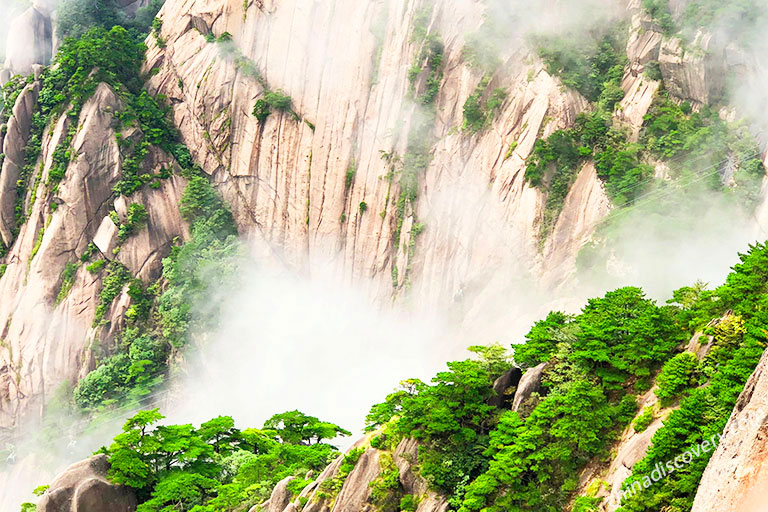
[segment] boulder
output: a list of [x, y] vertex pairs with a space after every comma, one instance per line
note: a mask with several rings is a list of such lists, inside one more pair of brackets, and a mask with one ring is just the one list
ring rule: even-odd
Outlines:
[[492, 405], [498, 407], [503, 407], [509, 404], [513, 392], [509, 392], [510, 388], [517, 387], [522, 375], [522, 370], [517, 367], [513, 367], [495, 380], [493, 386], [494, 392], [497, 394], [488, 400], [489, 405]]
[[719, 52], [711, 34], [699, 32], [691, 49], [683, 48], [680, 38], [666, 38], [662, 43], [659, 55], [659, 64], [666, 88], [674, 96], [682, 100], [692, 101], [696, 104], [709, 104], [722, 97], [725, 89], [725, 80], [726, 74], [725, 60], [722, 56], [722, 49]]
[[512, 404], [512, 410], [517, 411], [524, 402], [530, 398], [533, 393], [538, 391], [540, 387], [543, 373], [545, 367], [545, 363], [542, 363], [537, 366], [529, 369], [525, 372], [519, 382]]
[[51, 61], [53, 46], [53, 34], [51, 18], [39, 9], [33, 6], [11, 21], [7, 38], [5, 66], [13, 76], [17, 74], [26, 75], [31, 74], [33, 65], [37, 64], [48, 65]]
[[137, 504], [136, 497], [131, 489], [111, 484], [106, 477], [109, 467], [109, 463], [105, 455], [101, 454], [79, 462], [72, 465], [56, 478], [43, 496], [37, 508], [38, 512], [132, 512], [136, 510]]
[[99, 250], [106, 258], [110, 260], [114, 258], [114, 250], [118, 244], [118, 233], [119, 229], [112, 220], [108, 214], [103, 219], [94, 237], [93, 242]]
[[286, 508], [290, 505], [291, 497], [291, 492], [287, 489], [287, 485], [296, 477], [288, 477], [278, 482], [272, 492], [270, 499], [260, 505], [255, 506], [248, 512], [284, 512]]

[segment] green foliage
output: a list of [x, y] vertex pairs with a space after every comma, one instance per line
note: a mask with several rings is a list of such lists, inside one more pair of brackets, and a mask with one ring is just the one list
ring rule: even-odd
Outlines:
[[493, 504], [493, 510], [522, 510], [527, 508], [553, 510], [564, 507], [570, 492], [577, 488], [579, 469], [594, 456], [603, 453], [619, 416], [619, 409], [611, 406], [601, 388], [586, 380], [578, 380], [552, 392], [537, 406], [524, 422], [516, 412], [509, 411], [502, 416], [496, 429], [491, 435], [491, 444], [485, 453], [491, 460], [486, 471], [469, 485], [460, 512], [484, 510], [487, 505]]
[[[129, 327], [122, 334], [118, 353], [103, 361], [100, 366], [81, 381], [75, 392], [75, 402], [82, 408], [92, 410], [123, 402], [133, 403], [148, 395], [164, 381], [167, 365], [167, 358], [171, 347], [181, 347], [187, 342], [187, 335], [191, 327], [207, 330], [212, 329], [218, 316], [218, 307], [207, 308], [207, 315], [193, 315], [193, 307], [203, 299], [212, 283], [227, 283], [235, 274], [235, 257], [238, 251], [237, 233], [231, 213], [199, 170], [188, 167], [184, 172], [189, 182], [180, 200], [180, 211], [184, 219], [191, 223], [191, 240], [182, 246], [173, 248], [170, 255], [163, 262], [164, 284], [156, 285], [148, 289], [139, 279], [132, 279], [127, 269], [116, 261], [106, 264], [104, 260], [99, 260], [88, 267], [90, 272], [99, 272], [106, 265], [106, 273], [96, 313], [96, 322], [101, 323], [112, 302], [126, 288], [132, 303], [125, 314]], [[143, 206], [135, 202], [129, 208], [126, 223], [120, 226], [125, 238], [146, 222], [147, 213]], [[181, 165], [191, 165], [191, 157], [184, 146], [175, 146], [172, 151]], [[160, 294], [156, 302], [154, 294]]]
[[89, 273], [96, 274], [100, 272], [107, 264], [107, 260], [103, 259], [99, 259], [86, 267], [86, 269]]
[[200, 314], [193, 318], [192, 307], [205, 297], [210, 284], [230, 282], [234, 275], [238, 250], [237, 231], [230, 211], [220, 199], [206, 178], [200, 175], [189, 176], [189, 181], [180, 201], [180, 210], [184, 219], [191, 222], [191, 240], [182, 246], [173, 248], [169, 257], [163, 261], [163, 275], [168, 284], [167, 290], [160, 296], [158, 308], [159, 318], [158, 322], [163, 337], [176, 347], [184, 346], [191, 325], [205, 333], [214, 326], [218, 315], [218, 307], [207, 308], [206, 314]]
[[[645, 457], [634, 466], [633, 475], [624, 484], [625, 489], [631, 487], [632, 483], [651, 473], [655, 465], [670, 460], [692, 447], [721, 433], [745, 384], [768, 344], [768, 287], [766, 279], [768, 256], [768, 246], [758, 243], [746, 254], [740, 255], [741, 262], [734, 266], [724, 285], [711, 292], [703, 292], [689, 296], [685, 304], [677, 307], [695, 311], [684, 318], [697, 317], [707, 312], [715, 318], [732, 309], [740, 316], [726, 316], [719, 329], [713, 330], [714, 344], [721, 347], [712, 363], [703, 362], [708, 381], [682, 398], [678, 409], [674, 410], [652, 439], [652, 445]], [[676, 471], [647, 489], [642, 490], [623, 501], [622, 512], [649, 512], [674, 507], [679, 510], [690, 510], [703, 472], [712, 454], [711, 449], [695, 459], [682, 470]]]
[[74, 284], [74, 280], [77, 272], [80, 267], [79, 263], [67, 262], [61, 276], [61, 286], [56, 299], [57, 304], [65, 299], [71, 290]]
[[[424, 36], [421, 43], [422, 47], [416, 56], [408, 74], [409, 81], [412, 91], [417, 94], [419, 102], [423, 105], [432, 105], [436, 99], [443, 76], [443, 63], [444, 45], [438, 34], [430, 34]], [[423, 82], [420, 86], [418, 82], [421, 78]], [[419, 91], [416, 90], [419, 85]]]
[[275, 415], [265, 422], [265, 428], [276, 431], [277, 435], [284, 443], [309, 445], [333, 439], [339, 436], [349, 436], [351, 433], [334, 424], [320, 421], [317, 417], [308, 416], [297, 410]]
[[352, 161], [349, 166], [345, 174], [345, 190], [347, 190], [351, 187], [354, 182], [355, 177], [357, 172], [357, 169], [354, 161]]
[[371, 490], [371, 500], [381, 512], [399, 512], [402, 493], [402, 485], [400, 479], [400, 473], [398, 467], [395, 465], [392, 454], [388, 452], [381, 452], [379, 458], [379, 462], [380, 470], [379, 475], [372, 481], [368, 483]]
[[31, 262], [37, 254], [42, 244], [45, 232], [45, 227], [41, 227], [39, 231], [34, 245], [30, 254], [29, 262]]
[[646, 430], [649, 425], [653, 422], [654, 418], [654, 408], [650, 406], [644, 408], [641, 414], [634, 419], [633, 423], [633, 427], [636, 432], [642, 432]]
[[557, 130], [546, 139], [538, 139], [527, 163], [525, 175], [527, 181], [533, 186], [542, 187], [546, 186], [548, 190], [541, 230], [542, 235], [549, 235], [581, 166], [589, 158], [594, 158], [597, 174], [605, 182], [606, 190], [616, 204], [631, 203], [643, 190], [640, 185], [654, 172], [651, 167], [641, 163], [640, 146], [628, 144], [626, 134], [611, 126], [611, 116], [602, 110], [588, 114], [579, 114], [573, 127], [565, 130]]
[[594, 497], [580, 496], [575, 499], [572, 512], [598, 512], [599, 510], [598, 506], [602, 500], [602, 498]]
[[155, 17], [152, 22], [151, 26], [152, 30], [152, 34], [159, 48], [166, 48], [166, 41], [162, 38], [161, 34], [162, 28], [162, 18]]
[[687, 334], [676, 324], [672, 310], [667, 307], [659, 307], [651, 300], [645, 298], [643, 292], [639, 288], [626, 287], [606, 294], [604, 298], [590, 299], [578, 319], [580, 330], [573, 345], [573, 359], [591, 370], [608, 387], [623, 383], [631, 376], [640, 377], [649, 375], [651, 369], [665, 361]]
[[514, 346], [514, 358], [516, 363], [523, 366], [532, 367], [544, 362], [548, 361], [557, 348], [558, 343], [571, 340], [574, 333], [575, 324], [570, 316], [560, 312], [550, 312], [546, 318], [535, 323], [527, 335], [525, 344]]
[[349, 475], [355, 467], [359, 459], [365, 451], [365, 447], [358, 447], [352, 449], [345, 455], [339, 468], [335, 475], [331, 478], [323, 481], [320, 485], [320, 497], [332, 500], [337, 496]]
[[676, 25], [669, 8], [668, 0], [643, 0], [642, 4], [647, 13], [656, 21], [659, 27], [660, 31], [666, 35], [672, 35], [676, 30]]
[[125, 354], [121, 353], [106, 359], [98, 367], [79, 382], [74, 394], [75, 404], [84, 409], [93, 409], [99, 406], [105, 406], [110, 404], [105, 398], [115, 393], [115, 384], [123, 388], [130, 366], [130, 358]]
[[[338, 453], [330, 445], [320, 442], [310, 445], [289, 443], [280, 439], [276, 431], [269, 429], [236, 429], [232, 417], [222, 416], [211, 420], [196, 428], [191, 425], [156, 425], [163, 418], [157, 410], [140, 412], [126, 422], [123, 429], [110, 446], [101, 450], [109, 457], [111, 468], [108, 476], [112, 482], [133, 487], [139, 499], [138, 512], [149, 512], [175, 510], [194, 510], [213, 511], [246, 508], [262, 502], [267, 498], [276, 483], [288, 476], [302, 477], [309, 471], [321, 471]], [[346, 462], [347, 475], [357, 462]], [[296, 478], [299, 483], [310, 483], [301, 478]], [[295, 485], [292, 492], [299, 492], [299, 488]]]
[[0, 124], [3, 128], [4, 134], [7, 129], [6, 124], [11, 116], [13, 108], [19, 96], [28, 83], [28, 78], [16, 75], [0, 88]]
[[[77, 124], [82, 107], [95, 91], [99, 83], [104, 82], [121, 91], [128, 100], [142, 87], [139, 75], [145, 49], [143, 44], [135, 41], [131, 34], [122, 27], [117, 26], [109, 30], [102, 28], [92, 28], [77, 38], [65, 39], [54, 60], [54, 64], [43, 72], [41, 78], [42, 85], [38, 101], [38, 110], [34, 113], [30, 135], [25, 151], [25, 162], [18, 181], [15, 212], [16, 216], [15, 234], [26, 219], [25, 204], [28, 186], [36, 172], [39, 177], [38, 162], [44, 130], [57, 118], [66, 111], [69, 124], [65, 136], [54, 151], [47, 185], [52, 187], [52, 193], [56, 192], [60, 181], [64, 179], [67, 167], [74, 156], [70, 146], [78, 128]], [[37, 193], [38, 178], [33, 189], [33, 198]]]
[[494, 395], [492, 381], [511, 366], [504, 348], [496, 347], [473, 347], [469, 349], [479, 355], [479, 359], [448, 363], [448, 371], [438, 373], [431, 385], [415, 379], [402, 382], [401, 389], [387, 396], [386, 401], [373, 407], [366, 420], [370, 430], [388, 422], [387, 431], [393, 442], [402, 437], [412, 437], [420, 441], [419, 462], [422, 474], [432, 486], [451, 495], [463, 484], [483, 471], [486, 463], [482, 453], [487, 448], [489, 432], [495, 422], [497, 411], [495, 407], [487, 405], [487, 400]]
[[263, 98], [257, 100], [254, 107], [253, 114], [262, 125], [265, 122], [269, 115], [274, 111], [291, 113], [295, 119], [299, 116], [292, 110], [292, 98], [280, 90], [274, 91], [266, 90]]
[[419, 503], [418, 497], [414, 495], [406, 494], [401, 499], [399, 507], [402, 512], [414, 512], [417, 510]]
[[115, 0], [63, 0], [57, 7], [56, 28], [57, 35], [60, 39], [69, 38], [80, 38], [93, 27], [98, 27], [109, 30], [116, 25], [120, 25], [129, 31], [136, 41], [141, 41], [152, 26], [154, 30], [153, 20], [163, 4], [165, 0], [153, 0], [145, 6], [139, 8], [132, 19], [123, 11], [119, 2]]
[[[367, 420], [369, 430], [386, 423], [386, 431], [371, 442], [380, 449], [397, 443], [403, 437], [413, 437], [420, 442], [419, 469], [431, 486], [451, 497], [451, 504], [461, 511], [556, 510], [565, 507], [578, 487], [578, 477], [584, 465], [607, 456], [612, 442], [632, 421], [637, 432], [645, 429], [653, 419], [653, 408], [647, 408], [637, 417], [636, 382], [649, 380], [665, 362], [670, 361], [660, 377], [662, 389], [676, 372], [669, 369], [689, 356], [673, 357], [675, 349], [689, 336], [687, 311], [714, 301], [705, 291], [678, 292], [676, 296], [682, 304], [658, 306], [637, 288], [626, 287], [589, 301], [579, 315], [571, 316], [555, 312], [533, 326], [524, 344], [514, 348], [518, 363], [528, 367], [546, 361], [540, 391], [518, 412], [504, 412], [487, 405], [491, 392], [490, 383], [510, 365], [504, 355], [492, 349], [473, 349], [481, 355], [480, 360], [449, 363], [449, 372], [439, 373], [430, 385], [418, 380], [405, 381], [400, 389], [372, 408]], [[717, 291], [717, 308], [706, 307], [713, 315], [761, 296], [754, 291], [768, 292], [765, 267], [767, 250], [763, 247], [737, 266], [729, 285]], [[723, 352], [713, 357], [712, 372], [716, 380], [724, 360], [742, 361], [738, 370], [727, 372], [741, 382], [732, 388], [717, 386], [730, 402], [721, 410], [725, 418], [761, 352], [753, 345], [747, 358], [734, 355], [747, 331], [737, 320], [728, 320], [712, 330]], [[599, 500], [588, 496], [577, 501], [581, 510], [593, 510]], [[704, 411], [713, 403], [711, 399], [698, 409]], [[744, 291], [737, 297], [732, 293], [735, 286]], [[765, 331], [755, 331], [765, 343]], [[752, 311], [767, 309], [763, 306], [753, 305]]]
[[62, 0], [57, 10], [57, 35], [61, 40], [68, 37], [79, 38], [91, 28], [97, 26], [108, 30], [119, 23], [121, 18], [118, 3], [114, 0]]
[[463, 130], [467, 131], [471, 133], [476, 133], [486, 128], [491, 122], [506, 98], [507, 94], [503, 88], [490, 89], [491, 80], [490, 75], [486, 75], [480, 82], [473, 93], [466, 99], [463, 109], [464, 119]]
[[144, 206], [139, 203], [132, 203], [128, 208], [125, 222], [120, 225], [118, 232], [118, 241], [123, 242], [138, 231], [145, 225], [148, 218], [148, 214]]
[[359, 210], [360, 214], [364, 214], [368, 209], [368, 206], [366, 202], [365, 201], [361, 201], [359, 205]]
[[94, 320], [94, 327], [100, 325], [104, 319], [105, 315], [113, 303], [114, 299], [118, 297], [131, 277], [130, 273], [124, 265], [115, 260], [110, 262], [107, 266], [106, 276], [103, 278], [102, 289], [99, 295], [99, 301], [96, 310]]
[[[564, 85], [576, 89], [590, 101], [599, 101], [605, 90], [606, 84], [619, 85], [627, 62], [623, 41], [614, 34], [608, 34], [601, 37], [584, 39], [580, 34], [569, 34], [564, 36], [538, 37], [535, 42], [539, 55], [545, 63], [549, 73], [560, 77]], [[606, 106], [613, 111], [613, 105], [623, 98], [623, 92], [618, 99]]]
[[[658, 158], [668, 158], [684, 155], [694, 162], [706, 159], [711, 162], [727, 162], [722, 164], [721, 175], [710, 181], [713, 188], [726, 188], [736, 194], [740, 202], [745, 203], [747, 207], [752, 207], [758, 203], [760, 189], [765, 171], [758, 145], [749, 131], [742, 123], [729, 123], [720, 118], [717, 112], [705, 106], [698, 112], [691, 112], [688, 104], [679, 105], [671, 101], [667, 92], [661, 92], [656, 97], [645, 117], [641, 140], [651, 154]], [[695, 172], [686, 164], [677, 166], [677, 172], [682, 174]], [[731, 171], [727, 170], [730, 165]]]
[[652, 80], [661, 81], [663, 78], [661, 70], [659, 61], [652, 61], [645, 64], [644, 68], [644, 72], [645, 76]]
[[677, 355], [665, 363], [657, 378], [658, 389], [654, 392], [661, 401], [663, 406], [668, 406], [676, 398], [677, 398], [685, 391], [695, 384], [699, 362], [695, 354], [688, 352], [684, 352]]

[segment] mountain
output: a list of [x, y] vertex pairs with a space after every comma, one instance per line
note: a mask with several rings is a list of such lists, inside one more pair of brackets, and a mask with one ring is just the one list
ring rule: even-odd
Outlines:
[[[107, 412], [152, 407], [156, 394], [187, 368], [186, 352], [204, 344], [227, 312], [216, 288], [235, 289], [243, 251], [262, 266], [308, 277], [329, 273], [340, 286], [355, 286], [376, 306], [439, 314], [453, 330], [445, 354], [477, 342], [519, 343], [531, 324], [554, 308], [576, 313], [590, 296], [604, 296], [607, 289], [638, 283], [663, 303], [675, 289], [703, 278], [720, 282], [739, 251], [766, 237], [768, 210], [760, 113], [761, 42], [757, 27], [766, 10], [756, 3], [584, 1], [575, 6], [545, 1], [536, 12], [522, 3], [414, 0], [410, 2], [169, 0], [164, 3], [113, 3], [91, 12], [87, 1], [67, 0], [59, 6], [29, 6], [10, 25], [4, 74], [0, 170], [0, 427], [14, 446], [24, 430], [43, 430], [64, 407], [80, 426]], [[750, 276], [748, 289], [720, 303], [697, 285], [694, 303], [675, 297], [675, 314], [652, 322], [666, 342], [614, 376], [618, 385], [583, 359], [559, 358], [584, 370], [600, 396], [579, 397], [611, 410], [609, 423], [586, 433], [600, 441], [589, 448], [543, 444], [567, 451], [576, 478], [537, 474], [552, 484], [551, 495], [484, 493], [490, 511], [536, 504], [579, 510], [616, 510], [619, 489], [635, 464], [663, 458], [656, 438], [683, 404], [665, 405], [651, 387], [658, 372], [682, 363], [676, 353], [696, 352], [696, 389], [708, 389], [735, 355], [729, 352], [714, 363], [698, 342], [721, 324], [750, 321], [765, 290]], [[430, 475], [412, 438], [402, 435], [399, 444], [373, 448], [371, 436], [358, 444], [365, 449], [340, 481], [343, 455], [311, 486], [289, 491], [309, 500], [305, 510], [363, 510], [396, 506], [386, 499], [426, 496], [417, 510], [479, 510], [462, 494], [477, 492], [503, 451], [481, 457], [464, 470], [462, 484]], [[742, 510], [748, 504], [722, 501], [748, 494], [760, 479], [758, 426], [738, 423], [739, 411], [760, 410], [761, 364], [737, 403], [736, 397], [759, 361], [757, 347], [742, 333], [737, 345], [750, 353], [725, 396], [716, 395], [716, 426], [726, 433], [706, 472], [699, 467], [681, 496], [653, 497], [673, 510], [718, 506]], [[489, 411], [477, 445], [444, 445], [441, 437], [414, 437], [427, 450], [492, 452], [486, 438], [503, 427], [518, 429], [538, 413], [514, 419], [497, 407]], [[756, 469], [741, 475], [724, 499], [714, 482], [693, 501], [698, 481], [723, 482], [737, 470], [723, 459], [731, 449]], [[513, 364], [521, 371], [550, 361], [541, 353], [524, 362], [518, 352], [513, 359], [486, 369], [476, 400]], [[551, 376], [545, 376], [541, 405], [574, 391]], [[573, 342], [571, 329], [592, 323], [569, 318], [546, 343]], [[372, 498], [378, 481], [392, 475], [393, 463], [399, 471], [397, 491]], [[268, 510], [289, 506], [284, 485], [277, 487]], [[319, 496], [322, 480], [334, 481], [338, 495]], [[623, 395], [635, 397], [637, 410], [619, 410]], [[635, 413], [651, 423], [642, 431], [629, 425]], [[629, 294], [627, 300], [651, 309], [648, 299]], [[603, 363], [638, 355], [610, 352]]]

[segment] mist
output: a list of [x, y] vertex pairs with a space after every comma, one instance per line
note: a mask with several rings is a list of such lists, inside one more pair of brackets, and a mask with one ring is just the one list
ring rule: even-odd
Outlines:
[[339, 424], [352, 431], [361, 431], [365, 414], [372, 404], [383, 399], [402, 380], [412, 377], [428, 380], [458, 350], [447, 342], [446, 324], [441, 319], [402, 309], [377, 306], [358, 287], [341, 285], [331, 272], [306, 278], [279, 268], [269, 268], [247, 258], [240, 271], [241, 286], [234, 292], [227, 290], [228, 297], [223, 303], [219, 329], [188, 352], [185, 374], [169, 415], [169, 421], [201, 422], [221, 414], [233, 415], [239, 425], [260, 426], [273, 414], [295, 409]]

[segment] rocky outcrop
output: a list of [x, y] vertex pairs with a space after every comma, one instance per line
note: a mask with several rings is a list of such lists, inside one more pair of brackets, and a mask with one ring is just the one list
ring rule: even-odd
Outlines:
[[6, 44], [6, 60], [4, 66], [12, 75], [28, 75], [32, 73], [33, 66], [37, 64], [47, 65], [51, 61], [53, 49], [53, 30], [50, 16], [34, 6], [31, 6], [19, 16], [11, 21]]
[[541, 385], [542, 376], [547, 363], [541, 363], [535, 367], [527, 369], [517, 387], [512, 404], [512, 410], [517, 411], [520, 409], [521, 405], [531, 397], [533, 393], [538, 392]]
[[509, 403], [516, 391], [519, 382], [522, 376], [522, 369], [515, 367], [513, 367], [495, 380], [493, 384], [493, 390], [496, 396], [492, 396], [488, 401], [489, 404], [498, 407], [504, 407]]
[[718, 47], [711, 34], [699, 32], [690, 48], [684, 48], [680, 39], [675, 37], [665, 38], [660, 51], [659, 63], [665, 86], [673, 96], [700, 105], [713, 103], [722, 97], [725, 89], [725, 78], [727, 74], [726, 60], [723, 55], [723, 49]]
[[598, 223], [611, 210], [611, 203], [598, 176], [593, 163], [589, 162], [583, 167], [567, 195], [561, 212], [555, 224], [552, 234], [548, 239], [544, 248], [545, 259], [544, 267], [555, 283], [562, 285], [568, 282], [575, 272], [575, 262], [580, 249], [589, 241]]
[[724, 430], [722, 438], [707, 466], [694, 501], [692, 512], [718, 511], [761, 512], [768, 508], [768, 496], [765, 491], [768, 486], [768, 351], [766, 351], [738, 399], [736, 406]]
[[288, 484], [296, 478], [293, 477], [287, 477], [279, 482], [272, 491], [270, 499], [260, 505], [255, 506], [248, 512], [284, 512], [285, 509], [291, 505], [291, 494], [287, 487]]
[[[397, 492], [401, 495], [412, 495], [418, 498], [419, 504], [416, 512], [445, 512], [449, 509], [446, 499], [429, 490], [427, 483], [419, 476], [414, 467], [418, 457], [418, 443], [412, 439], [403, 439], [393, 452], [383, 451], [370, 447], [367, 437], [354, 445], [353, 448], [365, 448], [354, 468], [345, 479], [339, 493], [331, 496], [322, 483], [337, 477], [344, 455], [338, 458], [322, 472], [316, 480], [302, 491], [297, 499], [283, 508], [273, 508], [273, 503], [284, 503], [285, 492], [276, 488], [270, 500], [261, 505], [261, 512], [376, 512], [381, 508], [372, 502], [371, 485], [380, 475], [382, 470], [382, 460], [391, 458], [392, 463], [399, 473], [400, 486]], [[260, 512], [257, 507], [249, 512]], [[301, 502], [306, 502], [302, 509]]]
[[[18, 425], [25, 412], [34, 406], [44, 404], [47, 396], [64, 381], [75, 383], [96, 366], [93, 348], [108, 352], [112, 348], [114, 335], [124, 324], [123, 312], [132, 304], [125, 289], [105, 315], [104, 322], [94, 326], [95, 312], [99, 302], [103, 273], [90, 273], [79, 260], [96, 238], [106, 254], [94, 256], [116, 258], [147, 283], [159, 278], [161, 261], [168, 253], [174, 238], [186, 239], [186, 228], [177, 208], [185, 180], [177, 176], [161, 181], [159, 188], [149, 188], [133, 195], [129, 202], [141, 202], [148, 214], [147, 224], [123, 243], [119, 254], [114, 254], [114, 241], [106, 231], [104, 220], [114, 208], [124, 217], [128, 201], [117, 201], [112, 188], [122, 176], [122, 154], [116, 138], [114, 115], [122, 106], [117, 94], [107, 85], [101, 84], [82, 109], [72, 147], [75, 155], [55, 193], [47, 183], [53, 152], [66, 135], [69, 123], [65, 114], [44, 131], [40, 159], [35, 168], [37, 175], [26, 178], [23, 208], [26, 221], [21, 227], [5, 260], [8, 266], [0, 281], [0, 336], [4, 343], [0, 349], [0, 426]], [[155, 149], [144, 164], [150, 171], [157, 172], [163, 167], [173, 169], [176, 163], [168, 156]], [[64, 293], [63, 272], [68, 265], [76, 267]], [[132, 127], [126, 127], [122, 139], [132, 140]], [[21, 112], [23, 101], [21, 97], [14, 111]], [[11, 130], [4, 144], [10, 145]], [[9, 221], [3, 209], [4, 224]]]
[[117, 512], [132, 512], [136, 510], [137, 501], [133, 491], [128, 488], [113, 485], [106, 478], [109, 467], [109, 463], [105, 455], [98, 455], [72, 465], [52, 482], [49, 489], [44, 494], [37, 508], [39, 512]]
[[3, 244], [7, 247], [12, 243], [14, 237], [16, 225], [16, 210], [18, 181], [22, 170], [25, 164], [25, 148], [30, 135], [33, 114], [36, 106], [40, 88], [39, 82], [35, 82], [26, 86], [19, 96], [14, 106], [7, 127], [7, 132], [3, 140], [2, 152], [5, 156], [0, 174], [0, 237]]

